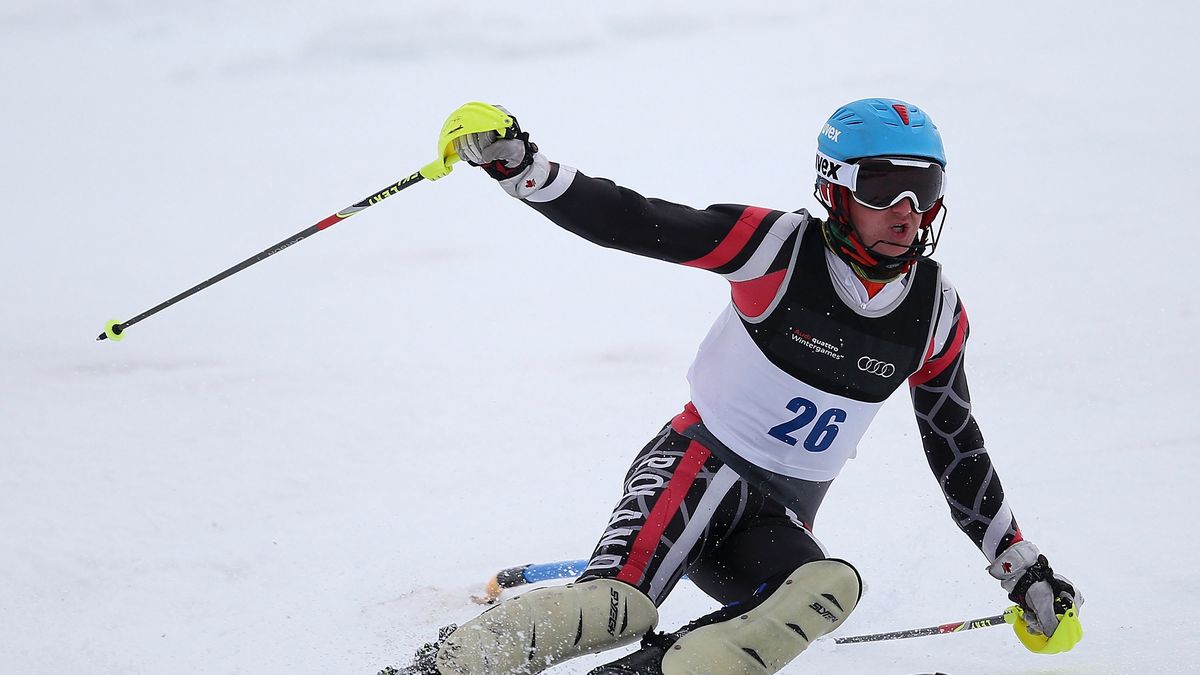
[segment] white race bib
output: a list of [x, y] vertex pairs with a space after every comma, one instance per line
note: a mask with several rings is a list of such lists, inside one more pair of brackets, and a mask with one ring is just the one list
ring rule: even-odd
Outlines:
[[862, 402], [820, 390], [793, 377], [770, 362], [747, 332], [731, 303], [718, 319], [702, 343], [688, 374], [692, 400], [707, 429], [731, 450], [756, 465], [773, 472], [812, 481], [827, 481], [836, 477], [847, 460], [855, 456], [857, 445], [883, 403]]

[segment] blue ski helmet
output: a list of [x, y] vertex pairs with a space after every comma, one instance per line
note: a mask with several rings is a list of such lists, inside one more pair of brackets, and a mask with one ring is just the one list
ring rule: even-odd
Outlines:
[[[932, 205], [921, 208], [922, 216], [919, 238], [905, 255], [887, 256], [870, 250], [870, 244], [860, 240], [851, 222], [849, 207], [852, 196], [845, 174], [857, 175], [855, 164], [868, 158], [906, 158], [936, 162], [944, 171], [946, 160], [940, 134], [932, 120], [920, 109], [906, 102], [894, 99], [873, 98], [854, 101], [841, 107], [826, 121], [819, 134], [816, 161], [816, 196], [829, 212], [829, 218], [821, 225], [826, 244], [863, 277], [876, 281], [888, 281], [907, 271], [916, 260], [931, 255], [936, 247], [940, 226], [933, 232], [933, 225], [939, 213], [945, 214], [940, 195]], [[944, 186], [944, 175], [938, 178], [938, 191]], [[916, 207], [917, 195], [910, 193]]]
[[868, 157], [908, 157], [923, 158], [935, 161], [944, 168], [946, 163], [941, 137], [935, 124], [924, 112], [915, 106], [896, 99], [873, 98], [860, 100], [841, 106], [826, 122], [818, 137], [818, 151], [831, 158], [847, 162]]

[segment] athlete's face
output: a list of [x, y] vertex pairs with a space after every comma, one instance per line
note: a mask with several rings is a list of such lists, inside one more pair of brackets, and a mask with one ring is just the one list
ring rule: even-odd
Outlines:
[[873, 209], [863, 205], [852, 199], [849, 204], [851, 221], [861, 241], [874, 252], [889, 256], [896, 256], [907, 252], [917, 235], [922, 214], [915, 211], [911, 199], [906, 198], [886, 209]]

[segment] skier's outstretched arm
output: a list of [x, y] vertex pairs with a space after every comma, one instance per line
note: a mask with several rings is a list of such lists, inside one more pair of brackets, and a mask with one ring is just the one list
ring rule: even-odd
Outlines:
[[1084, 598], [1067, 579], [1055, 574], [1035, 544], [1024, 539], [1004, 494], [1003, 488], [986, 450], [982, 433], [973, 415], [964, 367], [964, 346], [970, 330], [966, 314], [952, 286], [944, 282], [940, 307], [929, 354], [921, 369], [910, 378], [910, 390], [926, 457], [933, 473], [937, 477], [956, 524], [979, 547], [989, 562], [988, 570], [1025, 612], [1025, 621], [1031, 633], [1052, 637], [1070, 606], [1081, 607]]
[[719, 204], [700, 209], [645, 196], [606, 179], [591, 177], [571, 167], [549, 161], [528, 138], [527, 132], [519, 133], [516, 138], [499, 139], [494, 132], [466, 136], [456, 142], [456, 151], [467, 162], [484, 168], [511, 195], [517, 197], [561, 227], [599, 245], [670, 262], [708, 269], [723, 275], [753, 268], [757, 276], [767, 272], [803, 219], [784, 212], [732, 204]]

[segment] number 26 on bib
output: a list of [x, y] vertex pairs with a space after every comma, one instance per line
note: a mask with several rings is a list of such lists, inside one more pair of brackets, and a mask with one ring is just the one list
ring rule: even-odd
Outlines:
[[806, 450], [812, 452], [823, 452], [831, 446], [839, 431], [838, 424], [846, 421], [847, 415], [845, 410], [838, 408], [830, 408], [822, 412], [814, 402], [802, 397], [797, 397], [789, 401], [786, 407], [789, 412], [796, 413], [794, 417], [769, 429], [767, 433], [773, 438], [793, 446], [799, 444]]

